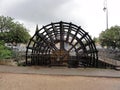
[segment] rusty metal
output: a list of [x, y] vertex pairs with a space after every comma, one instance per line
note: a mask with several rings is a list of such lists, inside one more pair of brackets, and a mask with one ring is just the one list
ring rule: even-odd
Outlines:
[[76, 67], [80, 66], [91, 67], [97, 67], [98, 65], [98, 52], [95, 45], [93, 40], [91, 38], [88, 33], [84, 31], [81, 27], [71, 23], [64, 22], [60, 21], [62, 22], [58, 22], [52, 23], [42, 27], [41, 29], [36, 28], [36, 32], [30, 40], [27, 47], [26, 54], [26, 64], [35, 65], [50, 65], [48, 66], [55, 65], [65, 65], [69, 67]]

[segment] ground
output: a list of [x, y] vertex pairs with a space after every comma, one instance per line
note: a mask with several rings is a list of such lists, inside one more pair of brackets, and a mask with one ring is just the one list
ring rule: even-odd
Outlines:
[[110, 78], [96, 77], [92, 77], [76, 76], [62, 76], [50, 75], [46, 75], [30, 74], [21, 74], [5, 73], [0, 73], [0, 90], [120, 90], [120, 78]]

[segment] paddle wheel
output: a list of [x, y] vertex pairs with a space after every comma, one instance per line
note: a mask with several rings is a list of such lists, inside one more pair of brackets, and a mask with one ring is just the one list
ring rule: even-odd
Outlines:
[[88, 33], [84, 31], [81, 27], [71, 23], [64, 22], [60, 21], [62, 22], [58, 22], [52, 23], [42, 27], [41, 29], [36, 28], [36, 31], [32, 38], [30, 40], [27, 47], [26, 54], [26, 64], [35, 65], [63, 65], [71, 67], [83, 66], [90, 67], [97, 67], [98, 61], [98, 52], [94, 43], [94, 42], [88, 34]]

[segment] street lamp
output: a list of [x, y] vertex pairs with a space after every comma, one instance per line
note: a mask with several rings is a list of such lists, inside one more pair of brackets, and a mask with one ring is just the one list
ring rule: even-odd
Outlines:
[[104, 3], [104, 8], [103, 9], [106, 13], [106, 29], [108, 29], [108, 9], [107, 4], [107, 0], [105, 0]]

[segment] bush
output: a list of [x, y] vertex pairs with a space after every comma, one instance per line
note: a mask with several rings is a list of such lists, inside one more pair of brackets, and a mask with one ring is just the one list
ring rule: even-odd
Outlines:
[[0, 59], [8, 59], [12, 58], [13, 53], [11, 49], [10, 49], [5, 46], [4, 47], [4, 42], [2, 41], [0, 41]]

